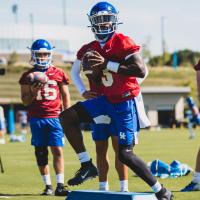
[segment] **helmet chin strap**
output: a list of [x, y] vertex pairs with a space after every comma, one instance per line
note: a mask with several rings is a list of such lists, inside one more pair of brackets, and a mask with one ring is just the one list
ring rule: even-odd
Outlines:
[[44, 72], [48, 70], [46, 69], [48, 69], [50, 65], [45, 67], [43, 66], [41, 66], [37, 64], [34, 65], [35, 69], [37, 69], [39, 71]]
[[104, 44], [109, 40], [110, 40], [110, 39], [114, 34], [116, 32], [113, 32], [109, 34], [106, 34], [105, 38], [102, 38], [102, 39], [97, 36], [99, 35], [95, 34], [95, 38], [99, 43]]
[[43, 61], [42, 60], [41, 58], [37, 57], [36, 56], [33, 52], [32, 57], [33, 65], [36, 69], [41, 70], [47, 70], [51, 64], [51, 56], [47, 59]]

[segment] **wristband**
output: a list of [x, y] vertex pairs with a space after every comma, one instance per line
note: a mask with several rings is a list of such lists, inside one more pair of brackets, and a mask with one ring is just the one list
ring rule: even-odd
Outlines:
[[120, 63], [109, 61], [107, 64], [106, 68], [111, 71], [117, 73], [120, 65]]

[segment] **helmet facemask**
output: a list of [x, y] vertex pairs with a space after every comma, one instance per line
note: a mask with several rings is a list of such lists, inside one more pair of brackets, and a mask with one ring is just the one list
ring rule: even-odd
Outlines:
[[40, 69], [46, 69], [51, 65], [52, 61], [52, 51], [50, 50], [44, 50], [46, 51], [40, 50], [33, 50], [31, 51], [32, 55], [32, 61], [34, 66], [36, 66]]
[[109, 13], [106, 11], [102, 11], [90, 16], [88, 15], [89, 20], [91, 24], [91, 26], [90, 26], [92, 31], [95, 35], [96, 39], [100, 42], [106, 42], [113, 34], [116, 30], [118, 23], [118, 21], [117, 14], [113, 13]]

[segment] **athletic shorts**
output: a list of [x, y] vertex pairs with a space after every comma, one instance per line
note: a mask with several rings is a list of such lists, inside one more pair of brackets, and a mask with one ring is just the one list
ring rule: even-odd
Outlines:
[[58, 118], [31, 118], [30, 121], [30, 125], [32, 136], [31, 140], [31, 144], [34, 146], [64, 146], [64, 135], [60, 122]]
[[94, 122], [91, 126], [92, 130], [92, 137], [94, 141], [104, 141], [109, 140], [107, 139], [111, 136], [118, 136], [117, 131], [116, 131], [114, 126], [112, 125], [115, 125], [111, 123], [109, 124], [94, 124]]
[[136, 144], [136, 140], [135, 136], [139, 131], [140, 128], [138, 118], [135, 101], [134, 98], [129, 100], [118, 103], [110, 103], [105, 96], [101, 96], [96, 98], [90, 99], [79, 103], [82, 105], [93, 120], [96, 125], [102, 125], [100, 124], [109, 125], [111, 124], [113, 127], [113, 133], [117, 134], [119, 144], [126, 145]]

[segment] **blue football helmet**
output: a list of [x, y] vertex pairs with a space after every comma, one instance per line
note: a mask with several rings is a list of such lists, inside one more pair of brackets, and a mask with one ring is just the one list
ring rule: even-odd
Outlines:
[[92, 31], [95, 35], [96, 39], [101, 43], [103, 43], [107, 41], [113, 34], [116, 30], [118, 24], [118, 11], [116, 10], [114, 6], [109, 3], [105, 2], [100, 2], [93, 6], [93, 7], [88, 15], [89, 20], [91, 24], [91, 27], [90, 25]]
[[30, 49], [31, 51], [31, 61], [32, 61], [34, 66], [40, 69], [46, 69], [51, 65], [52, 61], [52, 52], [54, 47], [52, 47], [50, 43], [46, 40], [42, 39], [37, 39], [39, 40], [34, 41]]

